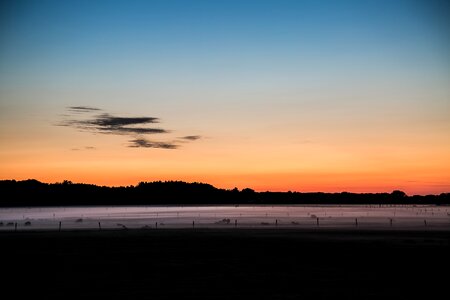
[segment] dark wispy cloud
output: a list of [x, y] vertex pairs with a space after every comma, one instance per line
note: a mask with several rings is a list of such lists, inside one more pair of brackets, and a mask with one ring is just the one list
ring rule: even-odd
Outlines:
[[157, 123], [159, 122], [159, 119], [154, 117], [118, 117], [110, 115], [105, 113], [98, 116], [94, 119], [87, 122], [91, 124], [105, 127], [118, 127], [123, 126], [140, 124]]
[[195, 141], [196, 140], [201, 139], [201, 136], [197, 135], [190, 135], [188, 136], [180, 137], [180, 139], [191, 141]]
[[85, 146], [87, 147], [79, 148], [73, 148], [69, 149], [72, 151], [76, 151], [91, 150], [95, 150], [96, 148], [97, 147], [89, 146]]
[[87, 112], [94, 112], [101, 111], [101, 109], [93, 107], [85, 106], [70, 106], [72, 107], [68, 107], [68, 110], [72, 112], [82, 112], [80, 113]]
[[129, 140], [130, 143], [129, 147], [134, 148], [157, 148], [170, 149], [174, 149], [178, 148], [178, 145], [174, 143], [166, 142], [158, 142], [150, 141], [146, 139], [142, 138], [138, 138], [140, 139]]
[[[160, 123], [160, 119], [156, 117], [141, 116], [131, 117], [116, 116], [105, 112], [101, 109], [88, 106], [72, 106], [67, 108], [68, 115], [61, 115], [65, 119], [56, 125], [75, 128], [84, 131], [95, 133], [123, 135], [128, 135], [134, 138], [130, 142], [129, 147], [138, 148], [153, 148], [174, 149], [178, 148], [180, 144], [200, 139], [201, 137], [197, 135], [187, 135], [174, 140], [166, 142], [162, 141], [150, 141], [142, 136], [152, 134], [166, 134], [172, 132], [168, 130], [155, 125], [155, 123]], [[85, 149], [93, 149], [90, 146]]]
[[[124, 127], [114, 127], [114, 130], [118, 132], [128, 133], [143, 134], [153, 134], [164, 133], [168, 133], [171, 131], [164, 130], [166, 129], [156, 128], [144, 128]], [[109, 129], [104, 129], [107, 130]]]
[[124, 134], [149, 134], [168, 133], [169, 131], [160, 128], [146, 127], [142, 127], [142, 125], [160, 122], [159, 119], [154, 117], [120, 117], [111, 115], [106, 113], [90, 117], [92, 118], [78, 120], [70, 119], [63, 122], [59, 125], [73, 127], [84, 130], [103, 133]]

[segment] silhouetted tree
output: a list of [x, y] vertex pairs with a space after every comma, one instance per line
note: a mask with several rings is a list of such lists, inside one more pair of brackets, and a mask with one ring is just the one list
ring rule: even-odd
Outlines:
[[170, 205], [209, 204], [323, 204], [394, 204], [398, 203], [425, 204], [450, 204], [450, 193], [443, 193], [438, 196], [433, 195], [408, 197], [404, 192], [396, 190], [391, 193], [365, 194], [358, 194], [345, 192], [341, 193], [319, 193], [281, 192], [256, 192], [252, 189], [246, 188], [240, 191], [236, 188], [231, 190], [219, 189], [209, 184], [195, 182], [189, 183], [178, 181], [170, 181], [140, 182], [137, 186], [115, 187], [108, 187], [76, 183], [66, 180], [61, 183], [49, 184], [30, 179], [25, 181], [5, 180], [0, 181], [0, 206], [6, 207], [17, 206], [43, 206], [96, 205]]
[[398, 201], [404, 200], [407, 196], [405, 192], [398, 190], [394, 190], [391, 194], [391, 195], [393, 199], [393, 200]]

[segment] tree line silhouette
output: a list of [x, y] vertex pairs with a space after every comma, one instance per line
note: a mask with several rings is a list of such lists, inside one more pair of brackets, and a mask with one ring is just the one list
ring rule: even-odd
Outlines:
[[66, 180], [60, 183], [44, 183], [31, 179], [22, 181], [10, 180], [0, 180], [1, 207], [45, 206], [108, 205], [223, 205], [254, 204], [450, 204], [450, 193], [443, 193], [439, 195], [409, 196], [402, 191], [396, 190], [391, 193], [352, 193], [346, 192], [336, 193], [310, 192], [306, 193], [300, 192], [256, 192], [249, 188], [239, 190], [235, 188], [230, 190], [217, 188], [209, 184], [195, 182], [191, 183], [179, 181], [169, 181], [141, 182], [135, 186], [125, 186], [115, 187], [99, 186], [91, 184], [75, 183]]

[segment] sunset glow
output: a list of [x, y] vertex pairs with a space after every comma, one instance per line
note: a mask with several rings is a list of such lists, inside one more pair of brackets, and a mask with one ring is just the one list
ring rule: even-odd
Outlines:
[[44, 182], [58, 182], [66, 180], [104, 185], [134, 185], [141, 181], [168, 180], [198, 181], [229, 189], [250, 187], [258, 191], [389, 192], [398, 188], [409, 194], [437, 194], [450, 191], [450, 28], [447, 5], [440, 1], [134, 1], [125, 1], [7, 1], [1, 3], [2, 19], [0, 49], [0, 179], [37, 179]]

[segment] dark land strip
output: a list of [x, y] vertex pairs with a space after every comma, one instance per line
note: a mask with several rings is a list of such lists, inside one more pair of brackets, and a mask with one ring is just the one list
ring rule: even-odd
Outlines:
[[257, 192], [249, 188], [228, 190], [217, 188], [209, 184], [195, 182], [191, 183], [176, 181], [170, 181], [140, 182], [137, 186], [116, 187], [98, 186], [90, 184], [74, 183], [67, 181], [49, 184], [33, 180], [18, 181], [14, 180], [0, 180], [0, 192], [2, 196], [0, 200], [0, 207], [28, 207], [59, 206], [138, 205], [212, 205], [269, 204], [273, 205], [288, 204], [348, 204], [391, 205], [395, 204], [410, 205], [423, 205], [427, 204], [450, 205], [450, 193], [442, 193], [438, 195], [416, 195], [408, 196], [404, 192], [396, 190], [391, 193], [355, 193], [343, 192], [339, 193], [307, 192]]
[[0, 252], [2, 259], [1, 277], [2, 293], [23, 297], [55, 298], [82, 297], [88, 298], [155, 299], [326, 299], [332, 298], [355, 299], [411, 298], [424, 299], [447, 295], [450, 245], [450, 231], [408, 231], [294, 230], [267, 229], [239, 230], [187, 230], [134, 230], [39, 232], [0, 232]]

